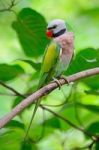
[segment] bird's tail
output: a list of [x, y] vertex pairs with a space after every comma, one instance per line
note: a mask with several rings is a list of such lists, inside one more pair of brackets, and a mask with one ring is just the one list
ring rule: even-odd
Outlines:
[[32, 124], [34, 118], [38, 107], [39, 107], [41, 100], [42, 99], [38, 99], [35, 105], [35, 108], [34, 108], [32, 116], [27, 130], [24, 138], [24, 141], [28, 140], [27, 139], [28, 134]]

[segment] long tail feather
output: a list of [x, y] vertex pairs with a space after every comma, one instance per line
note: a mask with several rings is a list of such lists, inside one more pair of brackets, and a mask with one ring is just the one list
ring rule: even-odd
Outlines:
[[27, 130], [24, 138], [24, 141], [26, 141], [28, 134], [32, 124], [34, 117], [39, 106], [41, 101], [41, 99], [38, 99], [35, 105], [35, 108], [34, 108], [32, 116]]

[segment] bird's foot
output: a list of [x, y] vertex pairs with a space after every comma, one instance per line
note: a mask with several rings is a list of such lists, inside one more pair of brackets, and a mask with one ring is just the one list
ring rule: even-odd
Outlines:
[[69, 80], [65, 77], [67, 76], [61, 75], [60, 79], [64, 79], [65, 81], [68, 85], [70, 84]]
[[54, 78], [52, 78], [54, 82], [56, 82], [59, 88], [60, 91], [62, 85], [61, 84], [58, 79], [53, 77]]

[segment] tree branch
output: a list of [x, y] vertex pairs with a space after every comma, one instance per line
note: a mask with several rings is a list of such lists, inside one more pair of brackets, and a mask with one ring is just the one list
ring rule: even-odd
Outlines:
[[0, 81], [0, 85], [1, 85], [11, 91], [15, 94], [24, 98], [25, 98], [27, 97], [17, 91], [13, 88], [8, 85], [7, 86], [4, 82]]
[[10, 5], [6, 8], [0, 9], [0, 12], [12, 11], [12, 8], [16, 5], [15, 1], [17, 0], [11, 0], [11, 1]]
[[[51, 83], [45, 86], [39, 90], [35, 92], [26, 98], [21, 102], [6, 115], [2, 118], [0, 120], [0, 128], [4, 127], [7, 123], [22, 111], [27, 107], [37, 100], [45, 95], [46, 95], [58, 87], [57, 83], [53, 82], [54, 83]], [[95, 68], [87, 70], [71, 75], [67, 77], [66, 77], [69, 82], [73, 82], [86, 77], [92, 76], [98, 74], [99, 74], [99, 67], [98, 67], [96, 68]], [[64, 79], [60, 79], [59, 81], [61, 84], [62, 85], [66, 84], [66, 81]]]

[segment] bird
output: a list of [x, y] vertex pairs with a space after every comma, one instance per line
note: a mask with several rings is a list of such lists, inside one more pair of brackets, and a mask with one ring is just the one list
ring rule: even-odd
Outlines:
[[[55, 80], [58, 84], [58, 80], [57, 79], [61, 78], [61, 77], [65, 70], [66, 71], [70, 64], [74, 54], [74, 33], [72, 32], [67, 31], [67, 28], [64, 20], [62, 19], [55, 19], [48, 23], [46, 34], [49, 39], [50, 37], [50, 42], [47, 46], [45, 50], [41, 67], [40, 76], [39, 84], [38, 85], [38, 89], [42, 88], [45, 85], [49, 83], [49, 82]], [[40, 105], [41, 99], [38, 99], [35, 105], [35, 106], [31, 120], [27, 131], [26, 135], [26, 137], [30, 128], [34, 117], [38, 107]], [[63, 79], [67, 80], [66, 78]]]
[[41, 68], [41, 72], [40, 79], [38, 86], [38, 89], [50, 82], [52, 80], [56, 78], [57, 80], [62, 75], [64, 71], [66, 71], [73, 57], [74, 53], [74, 33], [72, 32], [68, 32], [66, 26], [65, 21], [61, 19], [55, 19], [50, 22], [47, 27], [47, 31], [46, 34], [48, 38], [51, 38], [51, 42], [50, 43], [47, 47], [45, 51]]

